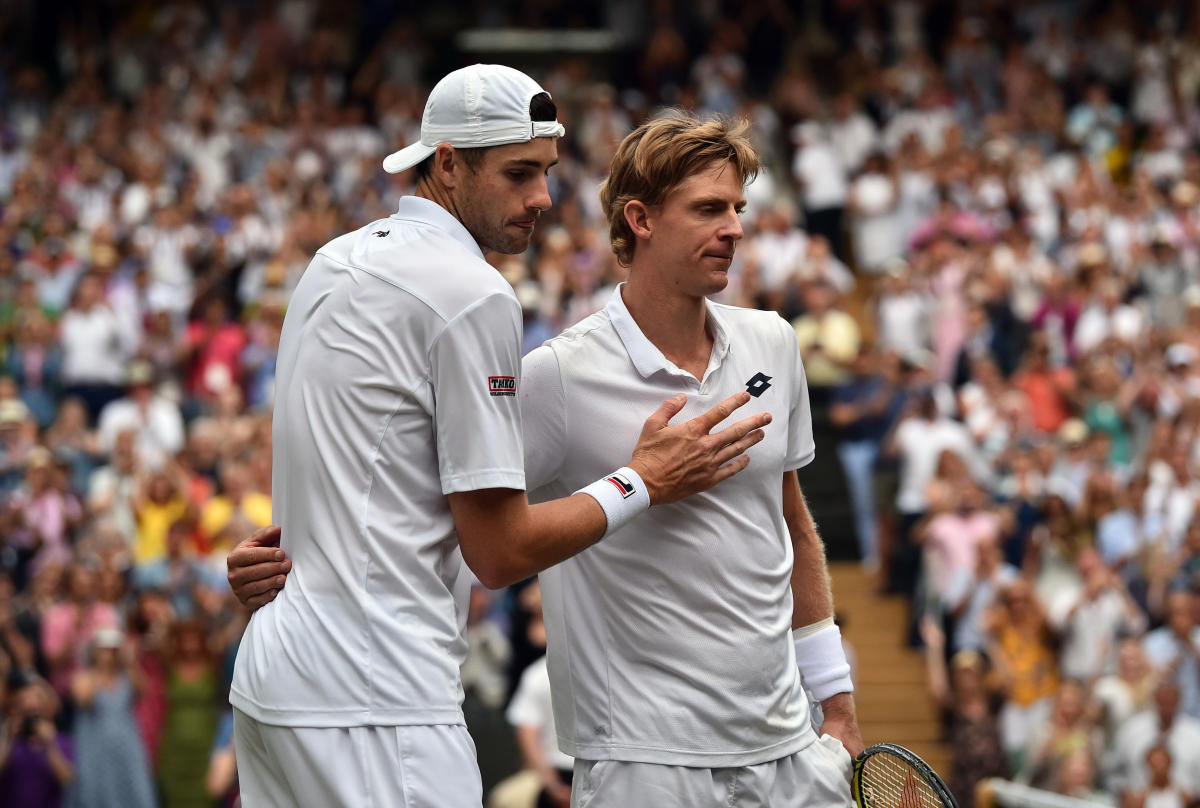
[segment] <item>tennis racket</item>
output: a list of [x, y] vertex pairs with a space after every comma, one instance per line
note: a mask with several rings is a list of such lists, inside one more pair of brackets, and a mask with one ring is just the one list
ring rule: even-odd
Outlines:
[[854, 762], [852, 792], [858, 808], [957, 808], [957, 803], [943, 780], [916, 754], [901, 746], [889, 743], [871, 745], [857, 756]]

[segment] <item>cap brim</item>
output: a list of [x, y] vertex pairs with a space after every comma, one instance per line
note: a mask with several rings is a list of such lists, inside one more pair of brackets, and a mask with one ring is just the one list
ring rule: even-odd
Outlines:
[[416, 165], [436, 151], [436, 146], [428, 146], [418, 141], [406, 147], [387, 156], [382, 164], [385, 171], [389, 173], [399, 173]]

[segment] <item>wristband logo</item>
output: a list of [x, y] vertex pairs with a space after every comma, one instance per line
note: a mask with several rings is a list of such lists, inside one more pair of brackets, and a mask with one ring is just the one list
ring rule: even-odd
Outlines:
[[488, 394], [494, 397], [501, 396], [516, 396], [516, 379], [512, 376], [488, 376]]
[[605, 481], [611, 483], [620, 491], [623, 498], [627, 499], [633, 495], [635, 490], [633, 486], [625, 476], [615, 473], [604, 479]]

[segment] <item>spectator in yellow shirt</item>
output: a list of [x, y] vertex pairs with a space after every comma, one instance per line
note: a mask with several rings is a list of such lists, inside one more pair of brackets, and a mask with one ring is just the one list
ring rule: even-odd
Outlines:
[[810, 393], [815, 402], [824, 400], [832, 388], [849, 380], [851, 364], [858, 354], [861, 336], [859, 327], [854, 317], [839, 307], [837, 291], [825, 281], [819, 280], [809, 285], [804, 292], [805, 313], [792, 322], [800, 346]]
[[201, 530], [206, 543], [212, 544], [220, 533], [229, 529], [236, 535], [244, 535], [271, 524], [272, 504], [270, 496], [250, 489], [248, 471], [244, 464], [237, 462], [226, 462], [222, 467], [219, 476], [222, 493], [211, 498], [203, 509], [201, 519]]
[[179, 479], [180, 470], [172, 463], [168, 470], [154, 473], [140, 479], [133, 497], [133, 503], [137, 524], [137, 534], [133, 555], [135, 564], [144, 565], [161, 559], [166, 555], [167, 536], [170, 526], [188, 514], [191, 508], [183, 493], [186, 489]]

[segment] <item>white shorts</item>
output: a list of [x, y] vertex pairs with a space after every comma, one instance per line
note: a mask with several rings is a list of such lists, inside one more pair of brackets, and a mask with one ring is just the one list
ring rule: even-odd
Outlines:
[[463, 725], [367, 726], [344, 728], [299, 728], [264, 724], [235, 709], [234, 743], [242, 808], [481, 808], [482, 790], [474, 743]]
[[609, 760], [591, 761], [575, 759], [571, 808], [763, 808], [850, 808], [853, 804], [851, 792], [852, 759], [839, 740], [823, 734], [811, 745], [787, 757], [757, 765], [714, 769]]

